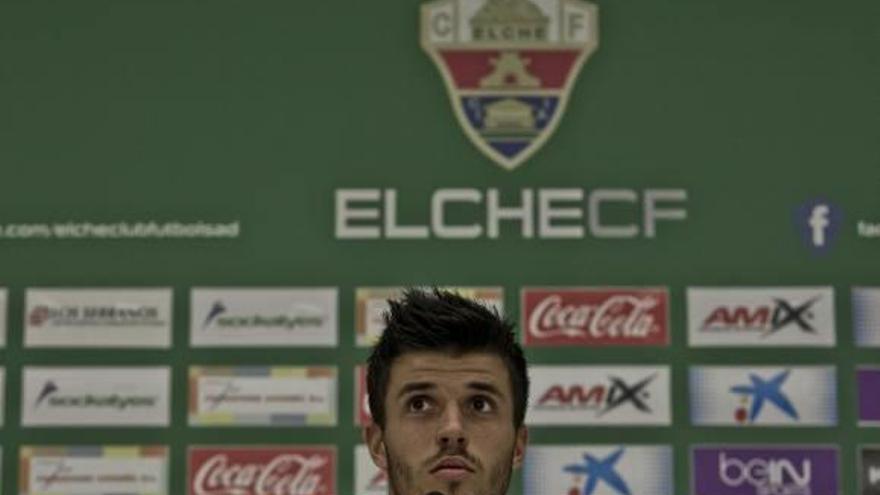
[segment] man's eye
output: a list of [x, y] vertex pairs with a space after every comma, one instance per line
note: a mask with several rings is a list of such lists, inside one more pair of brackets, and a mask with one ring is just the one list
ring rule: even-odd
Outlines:
[[423, 412], [429, 408], [429, 400], [425, 397], [413, 397], [408, 403], [408, 407], [409, 411], [414, 412]]
[[493, 409], [493, 405], [489, 399], [482, 397], [476, 397], [472, 400], [472, 404], [475, 410], [479, 412], [491, 412]]

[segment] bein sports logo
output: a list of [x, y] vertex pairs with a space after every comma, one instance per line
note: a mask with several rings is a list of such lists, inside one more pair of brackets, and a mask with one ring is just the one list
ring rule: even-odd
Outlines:
[[808, 459], [802, 459], [800, 463], [784, 458], [752, 458], [745, 460], [730, 456], [725, 452], [721, 452], [718, 463], [719, 469], [718, 475], [723, 484], [728, 487], [735, 488], [746, 486], [753, 486], [756, 494], [812, 495], [811, 486], [813, 467], [812, 462]]
[[741, 424], [752, 424], [758, 419], [764, 407], [768, 402], [791, 419], [797, 421], [799, 417], [798, 412], [792, 402], [782, 390], [783, 385], [790, 375], [791, 370], [786, 370], [768, 379], [764, 378], [754, 373], [749, 374], [750, 384], [732, 386], [729, 392], [742, 396], [742, 406], [735, 411], [735, 420]]
[[842, 214], [840, 209], [829, 201], [821, 199], [814, 199], [804, 203], [797, 208], [795, 219], [795, 224], [803, 243], [816, 254], [826, 254], [832, 248], [842, 222]]
[[838, 452], [833, 446], [798, 447], [774, 446], [720, 446], [716, 447], [696, 447], [693, 452], [693, 495], [836, 495], [841, 494]]

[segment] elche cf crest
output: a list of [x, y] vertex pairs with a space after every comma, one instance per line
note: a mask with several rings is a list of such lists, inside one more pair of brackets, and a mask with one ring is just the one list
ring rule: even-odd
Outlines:
[[493, 161], [510, 170], [525, 161], [543, 145], [557, 126], [565, 109], [568, 97], [582, 65], [598, 46], [598, 8], [582, 0], [436, 0], [422, 6], [421, 43], [443, 76], [458, 121], [472, 142]]

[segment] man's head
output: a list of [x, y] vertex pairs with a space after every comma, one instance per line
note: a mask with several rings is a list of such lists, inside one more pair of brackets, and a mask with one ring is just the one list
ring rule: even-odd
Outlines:
[[528, 396], [528, 380], [523, 352], [516, 342], [512, 324], [482, 305], [453, 293], [436, 290], [408, 290], [400, 301], [391, 301], [391, 309], [386, 315], [386, 328], [369, 358], [367, 384], [373, 423], [365, 428], [364, 436], [375, 463], [388, 472], [392, 495], [423, 495], [436, 491], [444, 495], [505, 495], [513, 469], [522, 463], [528, 434], [523, 424]]

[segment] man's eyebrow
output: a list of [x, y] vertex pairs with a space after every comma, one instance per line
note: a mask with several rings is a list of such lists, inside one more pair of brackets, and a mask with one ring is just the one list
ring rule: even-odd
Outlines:
[[400, 398], [404, 396], [413, 392], [424, 391], [436, 388], [436, 384], [429, 382], [412, 382], [403, 386], [397, 395], [397, 398]]
[[470, 382], [467, 386], [471, 389], [482, 391], [498, 397], [504, 397], [504, 394], [493, 384], [489, 382]]

